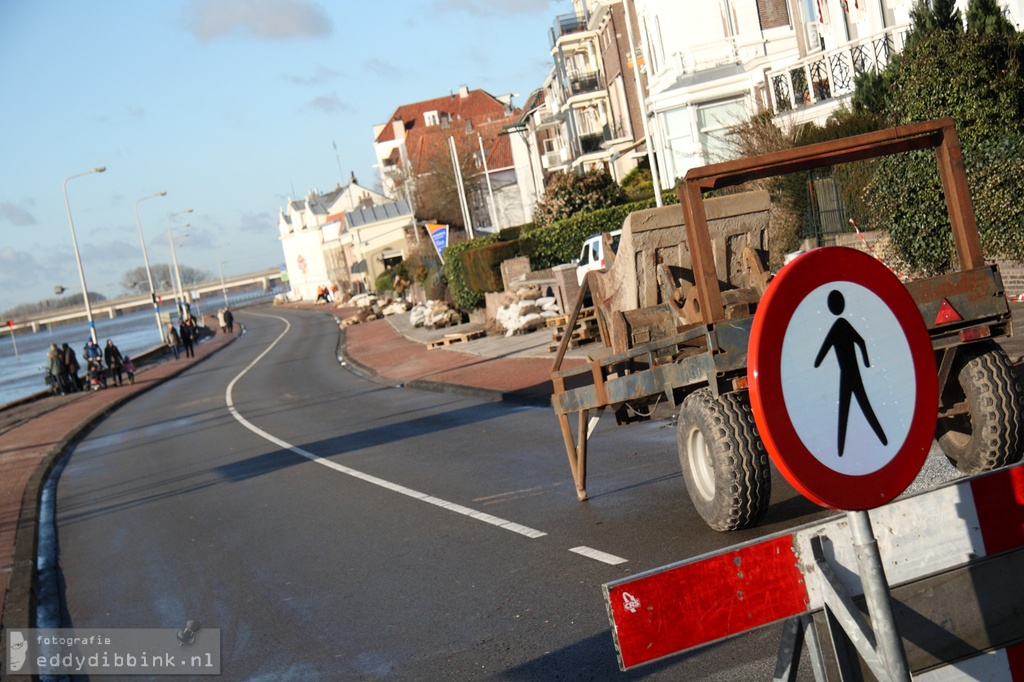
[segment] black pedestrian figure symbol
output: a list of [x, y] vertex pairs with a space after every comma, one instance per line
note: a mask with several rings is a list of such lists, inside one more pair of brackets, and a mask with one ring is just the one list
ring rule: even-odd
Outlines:
[[[832, 326], [826, 336], [814, 363], [814, 367], [818, 368], [830, 349], [834, 349], [839, 368], [838, 456], [843, 456], [851, 396], [856, 396], [858, 404], [872, 429], [882, 444], [887, 446], [887, 439], [868, 399], [862, 379], [856, 354], [856, 347], [859, 347], [866, 368], [870, 367], [865, 341], [845, 318], [839, 317]], [[834, 290], [828, 294], [827, 304], [830, 311], [837, 316], [841, 315], [845, 307], [845, 299], [840, 291]]]

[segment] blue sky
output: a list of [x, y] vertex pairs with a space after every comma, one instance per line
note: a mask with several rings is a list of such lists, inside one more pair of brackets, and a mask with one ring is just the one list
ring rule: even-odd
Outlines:
[[385, 122], [398, 105], [439, 97], [464, 85], [497, 94], [518, 93], [513, 103], [521, 106], [551, 68], [547, 33], [556, 15], [572, 12], [571, 0], [379, 0], [372, 2], [318, 0], [0, 0], [0, 295], [0, 311], [20, 303], [51, 298], [58, 283], [74, 293], [80, 288], [62, 187], [67, 177], [104, 164], [108, 170], [69, 181], [68, 196], [89, 290], [117, 297], [123, 273], [144, 263], [135, 213], [135, 201], [165, 189], [167, 196], [143, 200], [138, 206], [151, 264], [170, 262], [168, 214], [193, 208], [193, 214], [174, 217], [174, 225], [191, 224], [176, 250], [179, 263], [218, 274], [218, 253], [226, 275], [280, 266], [284, 258], [277, 236], [277, 215], [289, 199], [346, 182], [352, 171], [363, 186], [377, 187], [372, 125]]

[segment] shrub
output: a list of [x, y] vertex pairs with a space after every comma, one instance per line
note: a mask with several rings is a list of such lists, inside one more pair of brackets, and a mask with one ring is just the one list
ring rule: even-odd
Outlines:
[[545, 227], [559, 220], [583, 213], [624, 203], [627, 199], [625, 192], [605, 171], [593, 170], [581, 174], [571, 173], [559, 173], [552, 176], [548, 183], [541, 201], [535, 206], [534, 219], [536, 226]]

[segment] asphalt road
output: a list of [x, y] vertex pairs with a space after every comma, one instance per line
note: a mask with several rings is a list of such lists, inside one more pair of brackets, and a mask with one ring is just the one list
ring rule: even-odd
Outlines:
[[[268, 308], [239, 315], [249, 331], [241, 340], [180, 377], [141, 396], [100, 423], [74, 451], [61, 475], [56, 501], [64, 628], [181, 628], [188, 618], [221, 630], [224, 680], [732, 680], [771, 679], [780, 630], [776, 626], [626, 673], [619, 672], [600, 586], [609, 581], [759, 537], [824, 515], [776, 476], [772, 505], [765, 523], [749, 531], [721, 535], [707, 528], [691, 508], [679, 470], [673, 422], [655, 421], [620, 428], [606, 418], [590, 441], [588, 503], [577, 503], [555, 415], [549, 409], [517, 407], [370, 383], [341, 368], [336, 359], [338, 328], [324, 315]], [[625, 560], [615, 565], [580, 553], [583, 547]]]

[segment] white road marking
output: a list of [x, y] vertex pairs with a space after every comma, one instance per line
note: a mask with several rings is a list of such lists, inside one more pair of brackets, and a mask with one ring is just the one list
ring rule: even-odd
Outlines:
[[612, 565], [616, 565], [625, 563], [629, 560], [585, 546], [580, 546], [570, 549], [570, 551], [595, 560]]
[[229, 382], [226, 391], [226, 404], [233, 417], [248, 430], [283, 449], [288, 450], [313, 462], [347, 475], [386, 489], [498, 527], [531, 538], [543, 537], [547, 533], [454, 503], [435, 497], [337, 463], [295, 446], [264, 431], [247, 420], [235, 409], [232, 396], [235, 383], [267, 355], [288, 332], [291, 326], [287, 319], [274, 315], [259, 315], [281, 320], [286, 326], [283, 332], [261, 353]]

